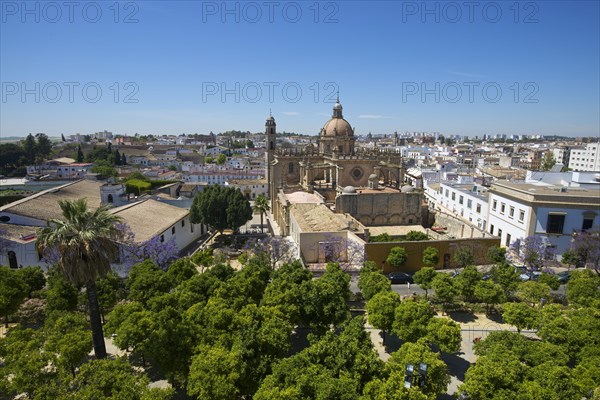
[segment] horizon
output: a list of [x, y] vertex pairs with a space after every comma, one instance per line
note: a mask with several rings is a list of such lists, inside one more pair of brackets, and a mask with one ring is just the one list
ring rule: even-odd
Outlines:
[[484, 1], [471, 8], [460, 2], [265, 2], [153, 2], [82, 3], [2, 2], [0, 34], [2, 80], [0, 137], [24, 137], [29, 133], [43, 132], [52, 137], [108, 131], [122, 135], [178, 135], [233, 130], [262, 132], [269, 112], [277, 119], [277, 130], [315, 136], [328, 119], [338, 93], [345, 117], [358, 135], [425, 132], [474, 137], [493, 134], [592, 137], [600, 136], [600, 3], [581, 1], [507, 3]]

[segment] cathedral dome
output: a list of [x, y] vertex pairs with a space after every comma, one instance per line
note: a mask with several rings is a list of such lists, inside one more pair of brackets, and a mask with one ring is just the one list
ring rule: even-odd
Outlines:
[[338, 98], [335, 103], [333, 107], [333, 113], [332, 117], [323, 127], [321, 131], [321, 136], [328, 136], [332, 137], [339, 136], [353, 136], [354, 132], [350, 124], [344, 119], [342, 114], [343, 108]]
[[321, 131], [321, 136], [353, 136], [353, 131], [350, 125], [345, 119], [341, 118], [332, 118], [324, 125]]

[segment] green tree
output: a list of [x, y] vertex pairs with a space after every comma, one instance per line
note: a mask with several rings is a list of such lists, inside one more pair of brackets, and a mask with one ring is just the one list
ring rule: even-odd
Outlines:
[[[404, 343], [400, 349], [392, 355], [386, 367], [387, 371], [397, 371], [402, 374], [405, 370], [407, 364], [413, 364], [416, 370], [421, 362], [428, 365], [427, 370], [427, 377], [420, 389], [430, 399], [434, 399], [441, 394], [446, 392], [448, 383], [451, 381], [447, 371], [447, 367], [438, 353], [432, 351], [425, 340], [421, 340], [416, 343]], [[399, 383], [403, 383], [402, 379]]]
[[126, 360], [121, 358], [116, 359], [96, 360], [92, 360], [82, 366], [79, 373], [73, 382], [72, 395], [72, 399], [117, 399], [140, 400], [167, 400], [173, 397], [174, 391], [170, 389], [148, 388], [149, 381], [148, 377], [137, 371]]
[[462, 338], [461, 328], [459, 324], [447, 318], [431, 318], [427, 325], [427, 335], [426, 337], [428, 342], [436, 344], [440, 350], [449, 353], [455, 353], [459, 351], [461, 346]]
[[516, 289], [519, 282], [519, 274], [514, 267], [505, 262], [502, 262], [492, 267], [490, 271], [491, 277], [493, 282], [499, 284], [502, 288], [507, 296], [513, 293]]
[[240, 377], [244, 367], [239, 353], [235, 351], [231, 351], [221, 347], [209, 346], [202, 346], [192, 360], [187, 390], [189, 394], [201, 399], [229, 400], [237, 397], [239, 392], [237, 381]]
[[422, 262], [425, 267], [429, 267], [433, 268], [438, 264], [439, 260], [439, 252], [436, 247], [431, 247], [431, 246], [426, 248], [423, 252]]
[[48, 365], [56, 365], [57, 361], [55, 353], [41, 351], [44, 341], [44, 336], [41, 330], [16, 328], [8, 330], [5, 338], [0, 338], [0, 357], [4, 363], [0, 369], [0, 391], [2, 397], [11, 398], [24, 393], [30, 398], [33, 398], [40, 388], [56, 380], [58, 373], [55, 368], [48, 368]]
[[474, 257], [473, 250], [469, 247], [463, 246], [456, 249], [453, 254], [453, 260], [455, 263], [457, 268], [463, 268], [470, 265], [474, 265]]
[[111, 312], [108, 317], [108, 322], [105, 327], [107, 334], [115, 334], [114, 343], [117, 347], [123, 350], [131, 350], [133, 353], [142, 357], [142, 363], [145, 365], [147, 357], [151, 355], [152, 343], [155, 340], [156, 332], [160, 328], [155, 320], [155, 316], [152, 312], [143, 309], [140, 303], [136, 302], [131, 302], [118, 305]]
[[383, 332], [384, 345], [385, 344], [386, 332], [391, 330], [395, 319], [395, 310], [401, 303], [399, 295], [397, 293], [390, 291], [380, 291], [373, 296], [366, 304], [366, 308], [368, 316], [368, 320], [371, 325], [377, 329], [381, 329]]
[[541, 171], [549, 171], [556, 164], [556, 160], [552, 151], [548, 151], [546, 152], [545, 152], [542, 158], [540, 168]]
[[554, 274], [544, 272], [538, 277], [538, 282], [546, 284], [553, 290], [558, 290], [560, 286], [560, 282], [557, 276]]
[[414, 231], [410, 231], [406, 234], [405, 239], [407, 241], [420, 241], [429, 240], [429, 236], [425, 233], [420, 231], [416, 231], [412, 230]]
[[405, 341], [414, 342], [423, 337], [427, 334], [427, 324], [434, 314], [428, 302], [420, 301], [405, 300], [395, 309], [394, 320], [392, 330], [399, 338]]
[[46, 284], [46, 279], [44, 273], [40, 267], [28, 266], [17, 271], [25, 283], [28, 287], [28, 292], [27, 296], [31, 299], [33, 291], [38, 291], [44, 288]]
[[76, 162], [81, 163], [84, 161], [84, 156], [83, 152], [81, 148], [81, 145], [78, 145], [77, 150], [76, 158]]
[[196, 195], [190, 211], [190, 219], [192, 223], [203, 223], [208, 225], [222, 233], [226, 229], [237, 230], [239, 227], [252, 218], [252, 209], [249, 203], [240, 190], [232, 187], [227, 187], [216, 185], [212, 185], [207, 187], [201, 192]]
[[107, 208], [103, 206], [93, 211], [88, 210], [85, 198], [73, 201], [66, 200], [58, 202], [65, 220], [55, 219], [48, 221], [48, 225], [41, 232], [38, 238], [37, 245], [38, 250], [43, 254], [47, 251], [57, 249], [59, 257], [57, 264], [60, 270], [68, 280], [75, 284], [85, 284], [88, 298], [88, 303], [95, 355], [99, 358], [106, 358], [106, 352], [95, 280], [106, 275], [111, 269], [110, 263], [117, 257], [118, 249], [115, 239], [120, 238], [121, 232], [115, 224], [121, 220], [118, 216], [109, 213]]
[[388, 242], [392, 241], [392, 237], [388, 234], [384, 232], [384, 233], [375, 236], [371, 236], [369, 239], [369, 242]]
[[408, 258], [407, 253], [405, 248], [401, 247], [393, 247], [390, 252], [386, 260], [388, 264], [392, 266], [395, 269], [399, 269], [403, 265], [404, 265]]
[[133, 266], [130, 271], [129, 276], [126, 281], [126, 286], [129, 291], [129, 299], [140, 302], [142, 305], [147, 306], [150, 300], [161, 295], [168, 293], [172, 288], [172, 283], [165, 272], [161, 269], [155, 263], [150, 260], [146, 260]]
[[338, 326], [349, 318], [350, 314], [348, 309], [347, 302], [351, 294], [349, 288], [350, 276], [342, 271], [337, 263], [329, 263], [326, 268], [326, 272], [318, 279], [303, 283], [303, 289], [305, 298], [303, 309], [303, 320], [312, 326], [316, 331], [321, 333], [328, 329], [331, 325]]
[[561, 262], [563, 265], [567, 265], [569, 269], [569, 271], [572, 266], [576, 266], [579, 265], [580, 261], [579, 255], [577, 253], [574, 249], [568, 249], [562, 254], [561, 258]]
[[459, 275], [454, 278], [455, 286], [458, 292], [465, 300], [472, 303], [474, 294], [475, 287], [480, 280], [481, 282], [482, 274], [473, 266], [468, 264]]
[[37, 144], [35, 140], [35, 138], [30, 132], [28, 135], [22, 143], [23, 150], [25, 154], [26, 162], [32, 165], [35, 161], [36, 155], [36, 148]]
[[0, 316], [3, 316], [5, 320], [5, 325], [7, 329], [8, 327], [9, 316], [17, 311], [19, 306], [27, 296], [29, 288], [19, 273], [10, 269], [11, 268], [0, 266]]
[[438, 273], [432, 281], [432, 287], [435, 291], [435, 298], [442, 303], [443, 308], [445, 309], [447, 304], [453, 302], [455, 297], [457, 293], [453, 280], [448, 274], [444, 273]]
[[434, 268], [430, 267], [424, 267], [415, 273], [413, 277], [414, 282], [420, 286], [424, 291], [425, 289], [426, 299], [428, 295], [428, 290], [432, 288], [432, 283], [434, 279], [438, 273], [436, 272]]
[[121, 165], [121, 155], [118, 149], [115, 149], [114, 156], [114, 165], [117, 166]]
[[97, 280], [97, 289], [100, 311], [103, 321], [106, 314], [113, 309], [119, 299], [119, 291], [122, 285], [121, 279], [117, 273], [112, 271], [105, 276]]
[[92, 342], [89, 333], [88, 323], [83, 315], [78, 313], [58, 313], [54, 312], [49, 318], [45, 326], [47, 337], [46, 343], [44, 347], [46, 351], [53, 352], [59, 355], [57, 361], [60, 366], [71, 372], [74, 378], [76, 375], [76, 368], [82, 364], [85, 360], [92, 347]]
[[518, 302], [516, 303], [505, 303], [503, 307], [503, 319], [509, 324], [514, 325], [517, 329], [518, 333], [520, 333], [522, 329], [533, 329], [537, 324], [538, 314], [536, 310], [525, 303]]
[[283, 315], [287, 316], [290, 322], [296, 324], [300, 323], [300, 317], [304, 302], [305, 289], [312, 286], [308, 284], [303, 286], [303, 282], [310, 282], [312, 279], [312, 273], [297, 260], [293, 262], [285, 264], [273, 272], [271, 282], [266, 288], [261, 304], [264, 306], [276, 307], [282, 311]]
[[47, 135], [43, 133], [37, 133], [36, 136], [36, 148], [37, 158], [41, 161], [49, 156], [52, 150], [52, 143], [49, 139]]
[[48, 279], [48, 289], [43, 294], [47, 303], [47, 311], [75, 311], [77, 306], [79, 289], [65, 278], [65, 277], [55, 266], [49, 270]]
[[522, 301], [528, 302], [533, 305], [541, 303], [543, 299], [549, 299], [550, 293], [550, 288], [547, 284], [539, 282], [531, 281], [526, 281], [528, 282], [523, 282], [518, 285], [516, 296]]
[[373, 272], [361, 273], [359, 279], [358, 286], [362, 293], [364, 299], [369, 300], [378, 293], [383, 292], [391, 291], [391, 285], [390, 280], [379, 272], [375, 271]]
[[221, 153], [217, 156], [216, 160], [216, 164], [219, 165], [224, 165], [227, 160], [227, 158], [225, 154]]
[[254, 211], [260, 213], [261, 221], [261, 232], [263, 232], [263, 218], [264, 214], [271, 210], [270, 209], [270, 208], [268, 199], [262, 194], [260, 194], [256, 199], [254, 203]]
[[493, 282], [487, 281], [479, 281], [476, 285], [474, 291], [474, 296], [482, 302], [486, 304], [486, 309], [489, 314], [491, 305], [498, 304], [505, 300], [505, 295], [503, 290], [501, 286]]
[[111, 165], [107, 164], [109, 163], [105, 161], [99, 161], [91, 168], [91, 172], [99, 174], [103, 177], [105, 178], [116, 177], [118, 174], [117, 170]]
[[[516, 397], [526, 372], [527, 368], [517, 357], [510, 353], [506, 354], [491, 353], [490, 355], [482, 356], [478, 358], [476, 364], [468, 369], [465, 375], [465, 383], [459, 387], [459, 391], [466, 391], [471, 398], [476, 399], [511, 399]], [[504, 397], [498, 397], [498, 393], [504, 393]]]
[[577, 271], [572, 271], [571, 276], [567, 284], [566, 289], [567, 300], [572, 304], [576, 306], [584, 306], [593, 304], [600, 305], [600, 293], [598, 289], [600, 285], [600, 278], [591, 271], [589, 270], [579, 270]]
[[490, 262], [497, 264], [497, 265], [506, 262], [506, 248], [498, 246], [491, 246], [487, 251], [486, 255]]

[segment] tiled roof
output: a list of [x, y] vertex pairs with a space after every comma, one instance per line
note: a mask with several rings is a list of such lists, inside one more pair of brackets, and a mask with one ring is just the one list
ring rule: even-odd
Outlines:
[[[143, 242], [149, 240], [156, 236], [161, 234], [183, 218], [188, 215], [188, 211], [184, 209], [151, 199], [147, 199], [135, 203], [112, 209], [111, 212], [121, 217], [126, 224], [130, 226], [131, 230], [135, 233], [135, 242]], [[176, 225], [176, 229], [189, 229], [189, 226], [182, 228]]]
[[0, 211], [7, 212], [44, 221], [62, 218], [62, 212], [58, 203], [61, 200], [74, 200], [82, 198], [87, 199], [88, 208], [95, 209], [101, 205], [100, 188], [103, 183], [98, 181], [86, 180], [80, 180], [68, 184], [42, 191], [29, 197], [17, 201], [0, 207]]

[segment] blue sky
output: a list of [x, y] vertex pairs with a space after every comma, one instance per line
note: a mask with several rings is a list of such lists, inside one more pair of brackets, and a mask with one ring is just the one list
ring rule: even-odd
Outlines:
[[171, 134], [220, 132], [232, 129], [261, 131], [271, 109], [280, 130], [316, 135], [331, 114], [332, 101], [338, 89], [346, 118], [356, 129], [356, 134], [424, 131], [475, 136], [494, 133], [519, 134], [600, 135], [600, 10], [598, 1], [478, 2], [470, 9], [463, 2], [359, 1], [318, 2], [288, 1], [227, 2], [177, 1], [99, 2], [75, 1], [72, 10], [62, 2], [17, 2], [1, 0], [0, 69], [2, 88], [0, 125], [2, 137], [46, 131], [50, 136], [106, 130], [123, 134]]

